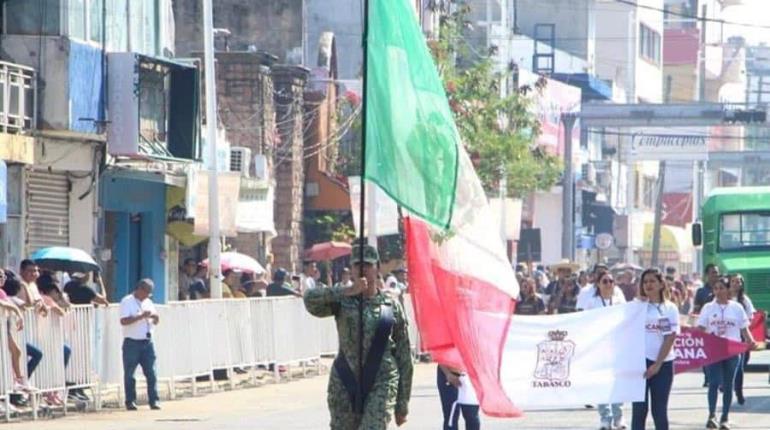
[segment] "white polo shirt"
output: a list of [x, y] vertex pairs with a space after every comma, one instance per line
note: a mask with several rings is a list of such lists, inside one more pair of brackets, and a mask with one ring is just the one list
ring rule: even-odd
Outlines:
[[[133, 294], [129, 294], [122, 299], [120, 303], [120, 318], [134, 317], [140, 315], [145, 311], [149, 311], [156, 315], [157, 312], [152, 301], [148, 298], [140, 302]], [[122, 330], [124, 338], [128, 338], [136, 340], [146, 340], [149, 338], [148, 334], [152, 333], [153, 325], [150, 319], [142, 319], [128, 325], [122, 325]]]
[[[676, 305], [669, 301], [662, 303], [655, 303], [647, 302], [647, 307], [645, 327], [645, 354], [647, 359], [651, 361], [656, 361], [661, 348], [662, 348], [666, 335], [680, 333], [679, 313]], [[673, 346], [664, 361], [670, 361], [675, 359], [675, 354]]]
[[731, 300], [726, 304], [720, 304], [715, 300], [703, 306], [697, 322], [698, 326], [705, 327], [707, 332], [716, 336], [729, 339], [741, 342], [741, 330], [749, 326], [749, 319], [743, 307], [735, 301]]

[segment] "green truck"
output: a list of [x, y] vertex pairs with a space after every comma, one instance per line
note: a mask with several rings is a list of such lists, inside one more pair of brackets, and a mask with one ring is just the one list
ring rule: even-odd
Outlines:
[[770, 310], [770, 187], [735, 187], [733, 188], [716, 188], [708, 196], [701, 209], [701, 222], [693, 226], [693, 241], [696, 246], [702, 245], [703, 264], [716, 263], [722, 273], [742, 273], [746, 283], [746, 291], [757, 309]]

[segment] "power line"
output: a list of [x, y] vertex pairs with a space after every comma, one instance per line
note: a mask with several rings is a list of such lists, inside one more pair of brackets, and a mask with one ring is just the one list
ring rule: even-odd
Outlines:
[[614, 0], [618, 3], [649, 10], [657, 11], [662, 13], [699, 21], [703, 21], [736, 26], [765, 29], [770, 29], [770, 26], [766, 25], [729, 21], [720, 19], [704, 17], [700, 17], [672, 10], [662, 9], [657, 7], [640, 4], [634, 1], [626, 0]]

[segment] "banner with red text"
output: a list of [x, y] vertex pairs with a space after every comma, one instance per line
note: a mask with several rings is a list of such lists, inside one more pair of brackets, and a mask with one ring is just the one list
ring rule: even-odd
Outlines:
[[710, 364], [741, 354], [751, 347], [747, 344], [715, 336], [690, 327], [683, 327], [681, 334], [677, 336], [674, 345], [674, 350], [676, 357], [674, 364], [675, 373], [681, 373], [695, 369], [699, 369], [704, 366]]

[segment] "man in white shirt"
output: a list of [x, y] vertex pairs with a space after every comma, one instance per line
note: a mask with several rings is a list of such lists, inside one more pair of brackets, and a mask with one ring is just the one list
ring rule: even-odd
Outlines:
[[155, 368], [156, 357], [152, 340], [152, 334], [153, 326], [159, 324], [159, 316], [150, 298], [155, 285], [151, 279], [145, 278], [138, 282], [133, 292], [122, 299], [120, 303], [120, 322], [122, 327], [124, 339], [122, 350], [124, 377], [125, 403], [127, 410], [136, 410], [136, 385], [134, 374], [137, 366], [141, 366], [147, 382], [147, 390], [150, 408], [154, 410], [160, 409]]
[[314, 289], [316, 286], [316, 278], [320, 275], [315, 261], [306, 260], [303, 264], [303, 277], [301, 285], [301, 292], [303, 292]]

